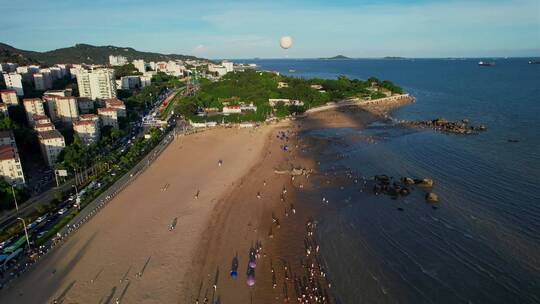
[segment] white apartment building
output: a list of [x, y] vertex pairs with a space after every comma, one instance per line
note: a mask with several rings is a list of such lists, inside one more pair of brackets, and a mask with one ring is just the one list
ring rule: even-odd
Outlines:
[[82, 69], [77, 71], [77, 80], [80, 96], [89, 98], [93, 100], [98, 99], [116, 98], [116, 85], [114, 71], [113, 69], [101, 68], [90, 71]]
[[10, 184], [15, 185], [25, 185], [25, 180], [19, 155], [14, 136], [12, 131], [0, 131], [0, 176], [4, 178], [4, 180]]
[[224, 61], [223, 60], [221, 64], [224, 68], [225, 66], [225, 69], [227, 73], [232, 72], [233, 72], [234, 68], [234, 66], [233, 62]]
[[143, 76], [139, 76], [140, 80], [140, 87], [143, 88], [147, 86], [151, 85], [152, 76], [144, 75]]
[[208, 67], [208, 71], [212, 73], [217, 74], [219, 77], [224, 75], [227, 74], [227, 70], [224, 66], [220, 65], [209, 64]]
[[23, 99], [23, 103], [26, 113], [28, 122], [30, 126], [34, 126], [34, 122], [33, 115], [40, 115], [45, 116], [45, 111], [43, 105], [43, 101], [39, 98], [26, 98], [28, 99]]
[[133, 60], [132, 62], [135, 68], [141, 73], [145, 73], [146, 71], [147, 64], [141, 59], [137, 60]]
[[125, 90], [136, 89], [141, 87], [141, 81], [140, 76], [122, 76], [120, 80], [121, 85], [121, 89]]
[[127, 116], [126, 107], [123, 101], [115, 98], [113, 99], [109, 99], [105, 100], [105, 107], [115, 109], [117, 112], [117, 116], [120, 117], [125, 117]]
[[63, 78], [63, 74], [62, 69], [56, 66], [54, 66], [47, 69], [51, 72], [50, 73], [51, 77], [53, 81], [59, 79]]
[[70, 126], [73, 122], [78, 120], [79, 116], [79, 113], [77, 99], [76, 97], [63, 97], [55, 96], [56, 110], [56, 114], [58, 119], [62, 121], [63, 124]]
[[110, 126], [114, 128], [118, 128], [118, 114], [116, 109], [112, 108], [98, 108], [98, 115], [100, 119], [101, 123], [101, 126], [105, 127], [106, 126]]
[[11, 89], [16, 90], [16, 95], [19, 96], [24, 96], [24, 92], [22, 84], [22, 77], [20, 74], [14, 73], [3, 73], [4, 83], [5, 81], [6, 87], [7, 89]]
[[62, 90], [49, 90], [43, 93], [45, 94], [42, 95], [47, 96], [54, 96], [67, 97], [72, 95], [72, 89], [66, 89]]
[[52, 82], [50, 73], [37, 73], [33, 74], [33, 80], [35, 89], [40, 91], [44, 91], [49, 89], [52, 88]]
[[7, 90], [0, 90], [0, 97], [3, 103], [7, 105], [18, 105], [18, 102], [17, 91], [13, 89], [9, 89]]
[[97, 115], [91, 114], [87, 114], [92, 116], [96, 118], [89, 118], [73, 122], [73, 128], [75, 132], [79, 137], [82, 141], [84, 143], [88, 145], [95, 143], [99, 140], [100, 132], [99, 120]]
[[119, 66], [127, 64], [128, 62], [127, 58], [123, 56], [119, 55], [118, 56], [110, 55], [109, 58], [109, 62], [111, 66]]
[[38, 132], [48, 131], [56, 129], [55, 128], [55, 127], [52, 123], [48, 122], [44, 122], [42, 123], [36, 123], [34, 127], [34, 130]]
[[58, 130], [51, 130], [38, 133], [38, 137], [40, 145], [41, 152], [45, 161], [46, 161], [47, 165], [52, 167], [56, 162], [58, 156], [65, 147], [65, 143], [64, 138]]

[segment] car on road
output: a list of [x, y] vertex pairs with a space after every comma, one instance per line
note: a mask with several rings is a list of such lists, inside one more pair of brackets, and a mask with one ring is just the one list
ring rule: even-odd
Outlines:
[[44, 215], [39, 217], [36, 219], [37, 224], [38, 223], [40, 223], [46, 219], [47, 219], [47, 215]]
[[61, 209], [57, 212], [59, 215], [61, 215], [65, 214], [68, 210], [68, 208], [63, 208]]
[[48, 231], [46, 230], [44, 231], [42, 231], [37, 234], [37, 237], [38, 239], [44, 236]]

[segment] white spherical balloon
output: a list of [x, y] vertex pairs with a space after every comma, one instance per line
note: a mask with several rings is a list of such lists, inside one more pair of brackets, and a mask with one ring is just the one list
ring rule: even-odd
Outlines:
[[280, 46], [284, 49], [288, 49], [292, 47], [293, 42], [292, 37], [288, 36], [284, 36], [280, 38]]

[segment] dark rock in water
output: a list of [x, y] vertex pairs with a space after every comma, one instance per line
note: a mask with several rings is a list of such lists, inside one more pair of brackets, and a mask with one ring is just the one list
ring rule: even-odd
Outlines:
[[376, 175], [375, 178], [375, 180], [383, 184], [388, 185], [390, 182], [390, 178], [386, 175]]
[[404, 127], [419, 128], [428, 128], [447, 133], [462, 134], [474, 134], [481, 131], [486, 131], [487, 127], [483, 125], [475, 126], [468, 126], [468, 120], [464, 119], [460, 121], [449, 121], [443, 118], [438, 118], [433, 120], [415, 121], [406, 121], [399, 124]]
[[433, 180], [431, 179], [425, 178], [423, 179], [416, 179], [414, 180], [417, 185], [421, 187], [432, 187], [433, 185]]
[[411, 185], [415, 183], [413, 179], [409, 177], [402, 177], [401, 180], [402, 183], [406, 185]]
[[402, 188], [399, 193], [401, 194], [399, 195], [406, 196], [410, 194], [410, 190], [407, 188]]
[[397, 210], [400, 211], [404, 211], [404, 209], [402, 207], [398, 207]]
[[438, 195], [432, 192], [430, 192], [426, 194], [425, 198], [428, 203], [437, 203], [439, 200], [438, 196], [436, 196]]

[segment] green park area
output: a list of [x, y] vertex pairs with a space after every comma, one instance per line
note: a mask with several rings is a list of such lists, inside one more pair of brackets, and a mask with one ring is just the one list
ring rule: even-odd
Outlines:
[[[207, 79], [200, 80], [200, 88], [195, 95], [182, 98], [176, 105], [176, 112], [195, 122], [210, 121], [240, 122], [247, 121], [263, 121], [271, 116], [282, 117], [302, 113], [310, 108], [322, 105], [328, 102], [340, 100], [351, 97], [357, 97], [367, 99], [376, 99], [384, 97], [388, 94], [399, 94], [403, 92], [401, 88], [386, 80], [382, 81], [374, 77], [365, 80], [351, 79], [341, 75], [336, 79], [308, 79], [288, 77], [269, 72], [251, 71], [228, 73], [218, 81], [211, 81]], [[243, 104], [247, 105], [252, 104], [257, 107], [257, 111], [247, 111], [241, 114], [203, 116], [199, 115], [204, 109], [223, 109], [224, 105], [234, 106]], [[302, 101], [303, 105], [287, 105], [281, 102], [271, 106], [268, 99], [285, 99]]]

